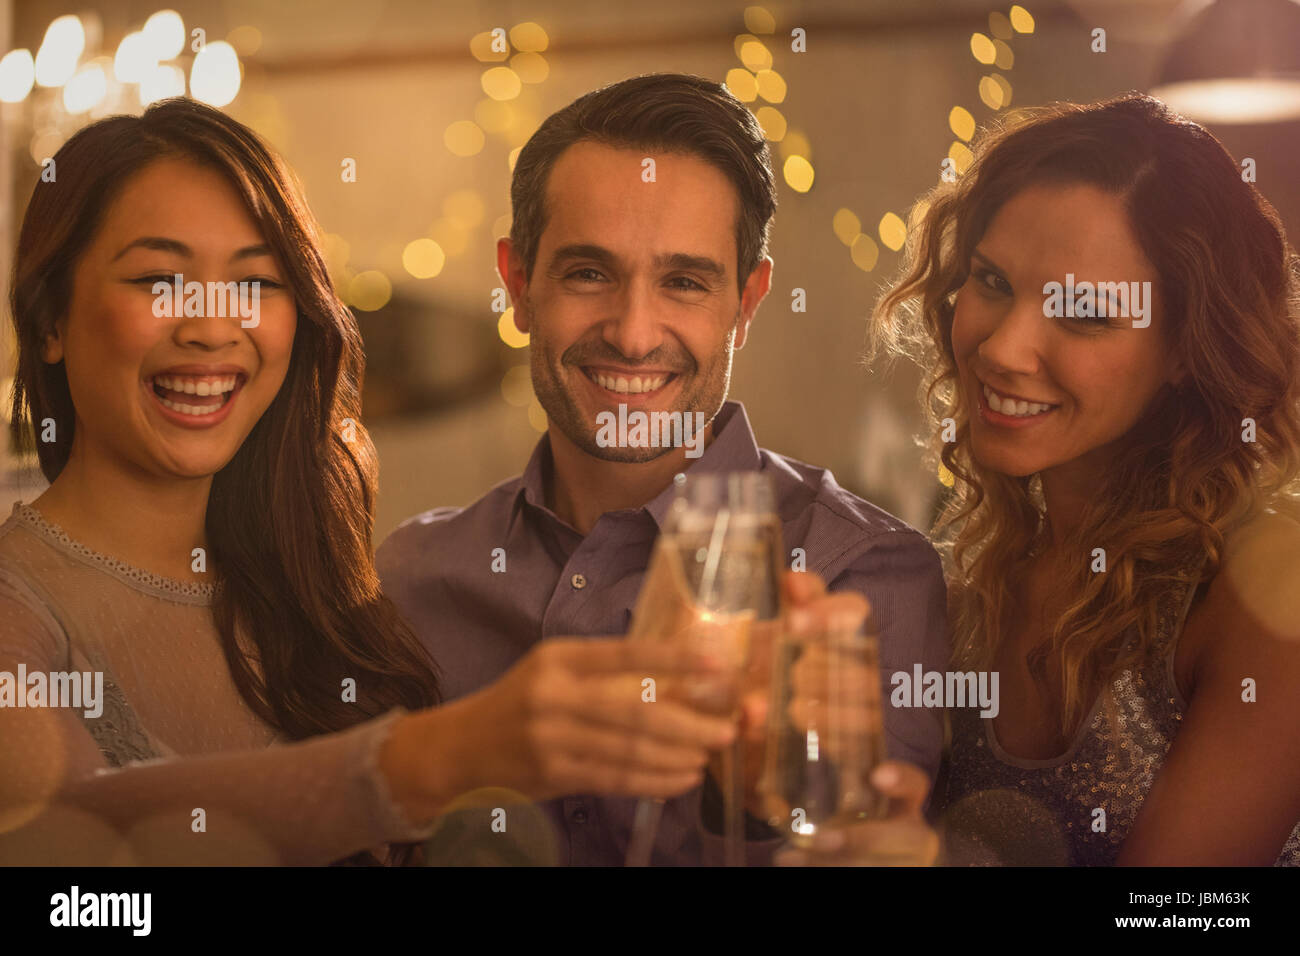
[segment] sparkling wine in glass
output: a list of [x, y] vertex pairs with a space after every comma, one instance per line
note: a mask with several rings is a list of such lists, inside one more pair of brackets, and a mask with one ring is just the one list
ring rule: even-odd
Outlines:
[[[780, 574], [781, 534], [769, 479], [757, 472], [678, 475], [676, 495], [654, 549], [633, 616], [629, 639], [679, 642], [708, 669], [678, 683], [661, 684], [660, 695], [682, 700], [706, 712], [736, 716], [743, 673], [748, 662], [750, 639], [755, 622], [772, 621], [780, 615]], [[728, 865], [741, 865], [744, 849], [740, 741], [723, 751], [724, 846]], [[648, 865], [663, 802], [649, 799], [639, 802], [627, 855], [627, 865]]]

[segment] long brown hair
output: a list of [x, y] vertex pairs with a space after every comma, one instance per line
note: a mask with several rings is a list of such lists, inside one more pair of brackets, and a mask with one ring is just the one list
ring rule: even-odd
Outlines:
[[[285, 271], [297, 303], [298, 322], [287, 377], [275, 398], [230, 462], [214, 476], [205, 524], [218, 586], [213, 611], [232, 678], [242, 697], [261, 718], [293, 740], [342, 729], [401, 706], [418, 710], [440, 699], [433, 662], [381, 590], [371, 557], [377, 458], [359, 413], [364, 356], [356, 319], [335, 294], [318, 247], [318, 228], [292, 172], [253, 132], [219, 111], [182, 97], [153, 104], [140, 117], [114, 116], [80, 130], [54, 155], [56, 178], [34, 187], [18, 240], [11, 296], [19, 352], [11, 424], [21, 437], [47, 417], [56, 420], [60, 442], [35, 444], [40, 468], [53, 483], [69, 457], [75, 417], [64, 364], [43, 362], [41, 345], [68, 308], [74, 267], [96, 232], [105, 210], [130, 177], [161, 157], [180, 157], [214, 168], [232, 182]], [[356, 679], [356, 703], [342, 701], [342, 679]], [[242, 648], [237, 633], [252, 645]]]
[[[1001, 206], [1029, 184], [1087, 183], [1124, 198], [1132, 229], [1159, 277], [1159, 293], [1173, 351], [1188, 374], [1177, 386], [1165, 386], [1126, 439], [1067, 545], [1086, 555], [1100, 545], [1109, 557], [1107, 574], [1094, 574], [1084, 560], [1062, 586], [1068, 604], [1041, 656], [1057, 650], [1064, 697], [1057, 717], [1062, 734], [1076, 726], [1102, 683], [1152, 652], [1163, 602], [1183, 585], [1204, 556], [1203, 579], [1218, 572], [1226, 534], [1270, 506], [1295, 507], [1300, 469], [1300, 318], [1296, 259], [1275, 212], [1211, 133], [1173, 113], [1155, 98], [1134, 93], [1092, 105], [1059, 104], [1030, 110], [982, 136], [973, 165], [957, 182], [940, 184], [915, 213], [902, 275], [880, 300], [874, 314], [875, 350], [911, 355], [928, 371], [922, 387], [937, 454], [955, 482], [934, 528], [952, 575], [955, 660], [965, 666], [989, 666], [1004, 636], [1011, 591], [1043, 543], [1044, 510], [1038, 477], [1015, 478], [981, 467], [969, 453], [969, 419], [951, 345], [956, 294], [968, 277], [971, 253]], [[951, 417], [957, 440], [943, 443], [939, 424]], [[1255, 422], [1256, 441], [1243, 441], [1244, 419]], [[1131, 627], [1138, 639], [1124, 642]]]

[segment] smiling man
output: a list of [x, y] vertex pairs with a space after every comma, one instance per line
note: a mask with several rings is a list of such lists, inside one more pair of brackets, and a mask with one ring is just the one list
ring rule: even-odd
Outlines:
[[[512, 236], [498, 242], [498, 267], [513, 300], [516, 326], [530, 335], [532, 383], [550, 422], [524, 472], [466, 508], [439, 508], [405, 521], [380, 548], [377, 559], [384, 586], [440, 664], [447, 699], [464, 696], [493, 681], [538, 641], [560, 634], [625, 634], [677, 473], [762, 471], [773, 479], [786, 547], [803, 549], [807, 569], [823, 576], [832, 591], [857, 591], [870, 601], [885, 673], [946, 667], [945, 596], [938, 556], [919, 532], [839, 487], [829, 472], [758, 448], [743, 406], [726, 401], [734, 353], [743, 346], [772, 277], [766, 241], [777, 198], [764, 134], [750, 112], [720, 85], [697, 77], [664, 74], [636, 77], [588, 94], [548, 118], [522, 149], [512, 177]], [[622, 865], [636, 801], [575, 794], [546, 804], [559, 862]], [[710, 777], [704, 787], [666, 804], [651, 862], [673, 864], [718, 862], [717, 793]], [[932, 782], [939, 763], [941, 728], [935, 712], [919, 708], [885, 713], [888, 756], [920, 766]], [[751, 820], [752, 862], [764, 862], [780, 840]]]

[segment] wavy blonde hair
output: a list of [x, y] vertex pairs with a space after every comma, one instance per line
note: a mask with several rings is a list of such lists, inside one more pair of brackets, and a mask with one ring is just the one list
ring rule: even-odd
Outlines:
[[[1275, 212], [1210, 132], [1178, 116], [1154, 98], [1135, 93], [1091, 105], [1058, 104], [1024, 111], [980, 136], [973, 165], [955, 183], [941, 183], [914, 212], [901, 275], [880, 299], [873, 316], [872, 354], [908, 355], [927, 371], [921, 390], [931, 432], [930, 461], [944, 464], [955, 480], [932, 530], [949, 571], [955, 666], [989, 668], [996, 657], [1016, 595], [1012, 590], [1045, 542], [1045, 510], [1038, 476], [1012, 477], [981, 467], [969, 452], [969, 415], [957, 375], [951, 337], [957, 290], [967, 281], [971, 253], [1001, 205], [1030, 184], [1088, 184], [1123, 197], [1138, 241], [1157, 272], [1170, 345], [1187, 374], [1176, 386], [1165, 386], [1132, 430], [1065, 546], [1084, 554], [1104, 546], [1108, 573], [1093, 573], [1084, 561], [1059, 586], [1067, 604], [1050, 637], [1030, 658], [1039, 671], [1052, 652], [1057, 653], [1063, 698], [1056, 716], [1062, 735], [1077, 727], [1096, 693], [1116, 675], [1152, 654], [1163, 604], [1204, 560], [1201, 580], [1218, 572], [1227, 533], [1270, 507], [1300, 512], [1300, 270]], [[943, 443], [939, 425], [952, 418], [957, 440]], [[1255, 422], [1256, 442], [1242, 440], [1247, 417]]]

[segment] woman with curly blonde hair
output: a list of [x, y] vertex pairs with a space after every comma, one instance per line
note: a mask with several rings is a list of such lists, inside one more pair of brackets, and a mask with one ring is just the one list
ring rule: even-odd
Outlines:
[[999, 712], [983, 719], [978, 709], [953, 709], [949, 785], [941, 825], [948, 862], [1030, 864], [1255, 865], [1300, 863], [1300, 388], [1300, 319], [1297, 262], [1274, 211], [1213, 136], [1146, 95], [1131, 94], [1098, 104], [1046, 106], [988, 134], [962, 178], [939, 186], [919, 210], [903, 274], [875, 309], [876, 347], [912, 356], [929, 372], [923, 388], [940, 458], [954, 482], [934, 528], [949, 571], [954, 669], [998, 672]]

